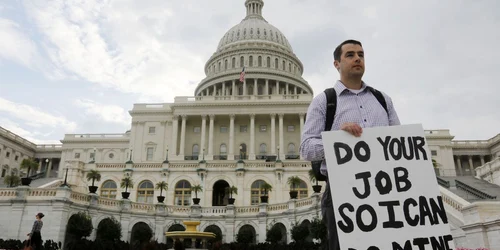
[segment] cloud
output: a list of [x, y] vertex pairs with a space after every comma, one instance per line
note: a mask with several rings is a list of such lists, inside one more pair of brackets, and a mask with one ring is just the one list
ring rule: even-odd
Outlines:
[[20, 103], [16, 103], [0, 97], [0, 114], [3, 113], [2, 116], [6, 114], [19, 120], [21, 120], [27, 125], [33, 128], [49, 128], [51, 129], [58, 128], [68, 132], [74, 131], [77, 127], [76, 123], [68, 120], [64, 117], [60, 115], [56, 115], [45, 112], [35, 107]]
[[29, 68], [34, 68], [35, 64], [38, 60], [38, 53], [36, 44], [23, 31], [23, 27], [17, 23], [11, 20], [0, 17], [0, 59], [9, 60]]
[[[87, 99], [78, 99], [73, 103], [77, 106], [85, 109], [85, 114], [89, 115], [94, 116], [106, 122], [111, 123], [117, 123], [121, 125], [129, 125], [131, 121], [130, 117], [126, 111], [122, 107], [115, 105], [106, 105]], [[86, 119], [92, 119], [91, 117]]]
[[0, 123], [3, 128], [29, 141], [38, 145], [41, 144], [61, 144], [59, 140], [49, 139], [38, 139], [41, 137], [46, 137], [50, 135], [51, 133], [47, 134], [39, 133], [41, 132], [31, 131], [33, 132], [23, 129], [21, 125], [12, 121], [9, 119], [4, 118], [0, 118]]

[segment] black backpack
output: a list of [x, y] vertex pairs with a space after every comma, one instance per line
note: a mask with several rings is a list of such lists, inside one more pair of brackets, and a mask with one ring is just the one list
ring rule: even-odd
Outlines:
[[[325, 126], [324, 131], [330, 131], [334, 121], [334, 117], [336, 112], [337, 97], [336, 92], [334, 88], [329, 88], [324, 90], [327, 98], [327, 110], [326, 115]], [[313, 172], [316, 180], [321, 181], [326, 181], [327, 177], [320, 172], [320, 168], [323, 160], [313, 161], [311, 163]], [[385, 99], [382, 93], [372, 87], [368, 86], [366, 88], [372, 93], [387, 112], [387, 104]]]

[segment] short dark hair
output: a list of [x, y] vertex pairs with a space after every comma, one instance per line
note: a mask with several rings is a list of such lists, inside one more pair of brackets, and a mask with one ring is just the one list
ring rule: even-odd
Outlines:
[[334, 56], [334, 60], [340, 61], [342, 53], [342, 46], [346, 44], [354, 44], [362, 46], [361, 42], [358, 42], [360, 41], [349, 39], [351, 40], [347, 40], [338, 45], [334, 51], [333, 56]]

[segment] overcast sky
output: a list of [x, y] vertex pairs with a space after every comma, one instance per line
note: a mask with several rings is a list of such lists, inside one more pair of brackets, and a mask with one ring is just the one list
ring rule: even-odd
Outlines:
[[[104, 0], [0, 0], [0, 125], [36, 143], [57, 143], [68, 133], [122, 133], [129, 129], [131, 120], [128, 112], [137, 102], [173, 102], [174, 96], [192, 96], [196, 86], [204, 77], [204, 65], [215, 50], [220, 38], [232, 27], [240, 22], [245, 16], [244, 0], [181, 0], [116, 1]], [[496, 0], [385, 1], [313, 0], [265, 0], [264, 17], [286, 35], [296, 54], [304, 65], [304, 77], [312, 87], [316, 96], [325, 88], [333, 85], [339, 76], [332, 64], [332, 53], [336, 45], [346, 39], [358, 39], [363, 43], [366, 57], [365, 82], [391, 95], [402, 124], [422, 123], [425, 129], [449, 129], [456, 139], [488, 139], [500, 133], [500, 71], [498, 67], [500, 36], [500, 3]]]

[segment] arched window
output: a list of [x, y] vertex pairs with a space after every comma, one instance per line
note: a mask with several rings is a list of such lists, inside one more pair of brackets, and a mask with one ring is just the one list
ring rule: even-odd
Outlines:
[[219, 60], [218, 65], [218, 67], [217, 71], [221, 71], [222, 70], [221, 67], [221, 63]]
[[[297, 199], [306, 198], [308, 197], [308, 189], [307, 184], [303, 181], [301, 179], [301, 181], [297, 188], [294, 190], [298, 191], [298, 195]], [[292, 185], [290, 185], [290, 190], [292, 190]]]
[[270, 66], [271, 62], [271, 58], [269, 57], [267, 57], [267, 61], [266, 64], [268, 65], [266, 65], [269, 69], [271, 65]]
[[249, 67], [253, 67], [253, 56], [249, 56]]
[[292, 70], [291, 65], [291, 63], [289, 63], [289, 67], [287, 68], [289, 68], [289, 72], [293, 71]]
[[101, 187], [100, 194], [101, 197], [106, 198], [114, 199], [116, 198], [117, 190], [117, 186], [115, 182], [111, 180], [108, 180], [104, 182]]
[[267, 152], [267, 145], [265, 143], [261, 143], [263, 144], [260, 144], [259, 148], [259, 152], [261, 155], [265, 155]]
[[232, 59], [232, 68], [235, 68], [236, 66], [235, 60], [236, 60], [234, 56]]
[[228, 61], [226, 58], [224, 66], [224, 70], [227, 70], [228, 68]]
[[137, 202], [140, 203], [153, 203], [154, 190], [154, 186], [152, 182], [147, 180], [140, 183], [137, 190]]
[[262, 58], [260, 55], [258, 58], [258, 66], [261, 67], [262, 67]]
[[226, 144], [221, 144], [220, 147], [220, 155], [226, 155], [227, 153], [227, 149]]
[[244, 65], [244, 58], [242, 55], [240, 58], [240, 67], [243, 67]]
[[266, 182], [262, 180], [258, 180], [254, 182], [253, 182], [251, 186], [251, 205], [258, 205], [260, 202], [260, 196], [267, 195], [269, 194], [263, 190], [261, 190], [261, 186]]
[[175, 187], [174, 201], [174, 205], [183, 206], [189, 206], [191, 203], [191, 186], [189, 182], [185, 180], [178, 181]]
[[198, 144], [194, 144], [192, 148], [192, 156], [198, 156], [199, 154], [199, 146]]
[[275, 69], [278, 69], [279, 63], [279, 61], [277, 57], [275, 60]]
[[283, 71], [287, 70], [286, 69], [286, 63], [283, 59], [282, 66]]
[[291, 155], [295, 155], [296, 151], [295, 150], [295, 145], [293, 143], [289, 143], [291, 144], [288, 144], [288, 154]]

